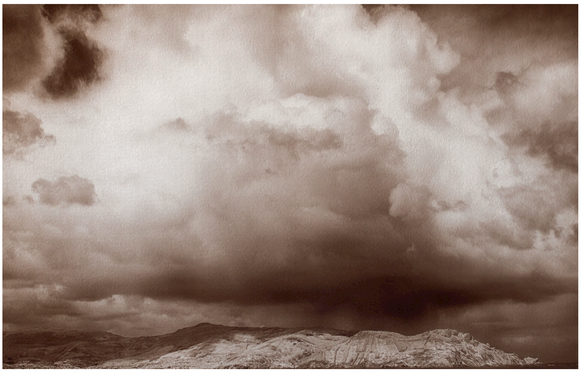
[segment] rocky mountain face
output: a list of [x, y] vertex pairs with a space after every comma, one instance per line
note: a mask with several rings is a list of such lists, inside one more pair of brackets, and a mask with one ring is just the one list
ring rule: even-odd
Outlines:
[[391, 332], [371, 331], [351, 332], [321, 329], [299, 329], [227, 327], [208, 324], [201, 324], [194, 327], [186, 328], [170, 334], [158, 336], [127, 338], [108, 333], [50, 332], [3, 335], [4, 368], [29, 368], [33, 367], [50, 368], [195, 368], [384, 368], [388, 367], [409, 368], [506, 367], [524, 367], [536, 365], [538, 360], [530, 358], [520, 359], [515, 354], [509, 354], [477, 341], [469, 334], [447, 329], [430, 331], [414, 336], [406, 336]]

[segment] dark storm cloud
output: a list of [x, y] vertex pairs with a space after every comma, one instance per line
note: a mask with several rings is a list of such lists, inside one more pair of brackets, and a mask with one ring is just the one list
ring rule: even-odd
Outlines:
[[103, 58], [103, 53], [97, 46], [82, 33], [76, 31], [60, 31], [64, 41], [65, 57], [61, 62], [43, 82], [43, 86], [53, 99], [74, 97], [81, 89], [99, 80], [99, 67]]
[[45, 5], [43, 9], [45, 15], [58, 31], [64, 40], [64, 57], [50, 74], [42, 83], [46, 90], [52, 98], [69, 98], [75, 95], [85, 87], [99, 80], [100, 67], [103, 60], [103, 52], [96, 43], [87, 37], [85, 33], [86, 23], [96, 23], [102, 15], [99, 7], [94, 5]]
[[21, 89], [26, 87], [28, 83], [44, 69], [43, 58], [45, 54], [44, 47], [44, 43], [45, 31], [42, 24], [42, 18], [40, 6], [30, 5], [11, 5], [3, 4], [3, 90], [5, 93]]
[[54, 98], [68, 98], [73, 96], [86, 86], [90, 85], [99, 79], [99, 71], [103, 58], [103, 52], [85, 33], [86, 27], [102, 18], [99, 6], [81, 5], [49, 5], [45, 6], [11, 5], [3, 5], [3, 85], [5, 93], [24, 89], [39, 79], [47, 93]]
[[[361, 319], [370, 318], [376, 319], [387, 318], [409, 321], [418, 321], [439, 311], [501, 301], [512, 301], [518, 303], [534, 303], [548, 300], [558, 295], [577, 293], [577, 284], [575, 278], [556, 278], [547, 273], [535, 272], [517, 277], [502, 276], [495, 272], [471, 274], [469, 269], [472, 263], [450, 257], [434, 257], [433, 262], [414, 262], [420, 269], [409, 266], [410, 262], [402, 258], [382, 261], [382, 265], [399, 276], [386, 274], [382, 277], [370, 277], [361, 272], [364, 268], [361, 264], [349, 265], [350, 260], [346, 257], [329, 258], [328, 267], [319, 267], [321, 274], [316, 274], [311, 270], [305, 270], [300, 261], [273, 272], [271, 268], [257, 269], [248, 263], [239, 267], [229, 267], [219, 274], [217, 270], [203, 267], [194, 261], [167, 263], [156, 269], [145, 272], [136, 271], [119, 276], [82, 283], [67, 282], [64, 295], [71, 299], [95, 300], [107, 298], [115, 294], [138, 295], [159, 300], [186, 300], [212, 303], [229, 302], [247, 305], [309, 303], [321, 314], [331, 314], [339, 310], [347, 310], [354, 316]], [[311, 251], [325, 252], [329, 248], [310, 246]], [[450, 278], [441, 275], [450, 272], [456, 272], [458, 277]], [[397, 261], [408, 268], [398, 268]], [[357, 245], [353, 245], [350, 250], [356, 249]], [[334, 250], [339, 249], [335, 243]]]
[[[324, 313], [331, 313], [338, 309], [348, 309], [363, 318], [368, 317], [378, 319], [387, 317], [407, 321], [416, 321], [438, 311], [480, 304], [493, 301], [506, 300], [534, 303], [541, 301], [560, 293], [575, 293], [576, 287], [575, 282], [563, 283], [555, 282], [551, 277], [545, 276], [532, 275], [528, 278], [520, 278], [516, 280], [509, 280], [489, 278], [474, 286], [463, 286], [451, 283], [441, 283], [426, 276], [417, 277], [413, 274], [403, 277], [394, 277], [374, 278], [323, 291], [310, 291], [302, 293], [293, 293], [279, 294], [283, 300], [285, 295], [297, 299], [310, 298], [320, 311]], [[539, 284], [534, 287], [529, 284], [531, 280]], [[452, 265], [448, 269], [454, 269]]]
[[[299, 268], [274, 275], [264, 273], [262, 277], [254, 277], [252, 282], [247, 282], [235, 289], [230, 286], [223, 287], [218, 283], [186, 273], [185, 268], [174, 273], [166, 272], [145, 281], [140, 281], [140, 286], [129, 289], [128, 293], [138, 293], [149, 298], [193, 300], [208, 302], [220, 302], [229, 301], [245, 305], [308, 303], [312, 304], [320, 314], [331, 314], [338, 310], [348, 310], [359, 318], [387, 318], [411, 321], [417, 321], [437, 311], [496, 301], [510, 301], [532, 303], [539, 302], [564, 293], [575, 293], [577, 289], [575, 280], [556, 280], [549, 275], [532, 274], [526, 277], [512, 279], [508, 278], [484, 278], [477, 284], [465, 285], [432, 279], [438, 274], [425, 274], [421, 277], [414, 273], [404, 273], [399, 277], [388, 276], [361, 280], [352, 280], [342, 284], [340, 278], [327, 278], [327, 284], [320, 278], [309, 285], [298, 289], [289, 279], [300, 283]], [[447, 270], [454, 270], [457, 264], [448, 264]], [[352, 276], [347, 267], [342, 272], [347, 276]], [[85, 292], [80, 287], [78, 296]], [[101, 295], [108, 297], [100, 288]], [[97, 288], [106, 287], [104, 283]]]
[[20, 154], [35, 144], [43, 145], [55, 143], [55, 136], [45, 134], [40, 119], [29, 113], [25, 114], [9, 110], [4, 110], [2, 119], [3, 121], [3, 155]]
[[44, 204], [52, 205], [69, 204], [78, 204], [88, 206], [92, 205], [96, 202], [97, 198], [94, 184], [89, 180], [76, 175], [68, 177], [61, 177], [54, 182], [49, 181], [41, 178], [36, 181], [32, 184], [32, 191], [39, 194], [40, 202]]

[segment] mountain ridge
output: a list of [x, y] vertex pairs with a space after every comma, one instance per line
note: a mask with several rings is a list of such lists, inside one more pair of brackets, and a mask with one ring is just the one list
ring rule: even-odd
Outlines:
[[450, 329], [437, 329], [410, 336], [384, 331], [348, 331], [320, 328], [240, 327], [201, 323], [194, 326], [180, 329], [174, 332], [155, 336], [125, 337], [102, 331], [89, 332], [77, 331], [50, 331], [3, 334], [3, 368], [251, 368], [437, 368], [522, 367], [538, 365], [538, 360], [533, 358], [521, 359], [514, 354], [506, 353], [476, 340], [469, 334]]

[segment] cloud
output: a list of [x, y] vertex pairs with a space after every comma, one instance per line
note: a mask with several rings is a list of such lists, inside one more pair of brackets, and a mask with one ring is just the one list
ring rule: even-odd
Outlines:
[[502, 138], [511, 145], [524, 148], [530, 156], [543, 158], [547, 160], [548, 165], [558, 169], [564, 169], [577, 173], [578, 161], [576, 105], [578, 94], [576, 87], [577, 75], [577, 70], [572, 60], [565, 63], [554, 64], [544, 67], [532, 68], [520, 77], [517, 84], [509, 89], [500, 89], [501, 97], [505, 104], [495, 109], [491, 116], [497, 122], [507, 129]]
[[99, 79], [98, 71], [103, 55], [99, 48], [89, 41], [84, 34], [70, 31], [61, 32], [65, 41], [65, 57], [61, 64], [55, 68], [47, 78], [43, 82], [44, 87], [51, 97], [56, 98], [64, 98], [74, 96], [83, 87], [91, 84]]
[[[553, 301], [543, 301], [535, 303], [492, 303], [476, 306], [469, 306], [465, 312], [453, 312], [449, 314], [443, 314], [439, 321], [441, 327], [445, 328], [452, 324], [456, 327], [460, 325], [466, 332], [470, 332], [476, 339], [488, 339], [491, 344], [507, 352], [512, 352], [521, 355], [534, 355], [544, 362], [555, 361], [577, 360], [577, 329], [578, 299], [576, 294], [569, 294], [556, 297]], [[548, 313], [556, 316], [548, 317]], [[531, 342], [539, 338], [539, 342]]]
[[3, 92], [10, 92], [25, 89], [34, 81], [40, 79], [51, 70], [59, 56], [59, 44], [48, 24], [43, 18], [40, 6], [30, 5], [3, 5]]
[[[453, 72], [442, 79], [442, 90], [456, 89], [461, 92], [462, 101], [479, 105], [484, 109], [483, 114], [508, 145], [523, 147], [529, 155], [546, 158], [549, 166], [577, 172], [577, 104], [578, 100], [577, 81], [577, 5], [533, 6], [507, 6], [482, 5], [478, 6], [411, 6], [439, 36], [448, 40], [454, 49], [465, 56]], [[474, 35], [470, 39], [462, 35], [466, 29]], [[474, 70], [480, 71], [477, 75]]]
[[[464, 57], [454, 73], [443, 78], [443, 89], [460, 88], [469, 97], [474, 89], [490, 88], [494, 84], [497, 72], [508, 72], [516, 75], [536, 64], [550, 64], [577, 59], [577, 5], [513, 5], [509, 6], [483, 5], [466, 5], [462, 6], [446, 5], [413, 5], [409, 7], [440, 37], [448, 41], [454, 50]], [[464, 34], [468, 29], [473, 35], [469, 38]], [[480, 73], [473, 73], [477, 69]]]
[[[567, 40], [548, 46], [542, 42], [540, 24], [549, 23], [551, 32], [569, 34], [552, 20], [535, 19], [534, 40], [528, 40], [521, 21], [505, 14], [503, 32], [491, 30], [495, 44], [484, 38], [489, 27], [472, 8], [452, 8], [449, 14], [436, 8], [380, 7], [371, 16], [359, 6], [235, 6], [155, 7], [123, 6], [84, 10], [77, 8], [48, 9], [47, 20], [87, 52], [88, 70], [66, 77], [74, 68], [55, 70], [64, 93], [47, 100], [36, 94], [19, 95], [7, 91], [15, 110], [33, 112], [60, 142], [31, 154], [28, 162], [5, 162], [4, 283], [11, 293], [4, 305], [8, 327], [19, 328], [33, 323], [113, 330], [129, 334], [157, 333], [200, 321], [250, 325], [322, 326], [382, 329], [414, 334], [441, 325], [473, 330], [502, 346], [533, 328], [535, 339], [516, 349], [524, 352], [556, 332], [539, 329], [539, 318], [529, 319], [494, 336], [477, 322], [495, 312], [555, 305], [577, 294], [577, 207], [576, 106], [576, 56], [571, 55]], [[30, 195], [30, 184], [41, 203], [16, 203]], [[17, 315], [30, 304], [38, 304], [36, 313]], [[470, 50], [477, 43], [484, 45], [482, 57]], [[459, 15], [462, 22], [444, 26], [452, 15]], [[558, 314], [564, 324], [575, 325], [568, 314]], [[107, 55], [96, 62], [93, 46]], [[77, 203], [92, 208], [53, 208]], [[57, 310], [43, 318], [43, 307]], [[513, 23], [517, 38], [508, 37]]]
[[192, 130], [191, 126], [189, 126], [182, 118], [178, 118], [176, 119], [168, 122], [162, 125], [160, 129], [165, 130], [172, 132], [187, 132]]
[[506, 140], [512, 144], [524, 147], [529, 155], [537, 157], [542, 157], [546, 158], [551, 166], [557, 169], [565, 169], [575, 173], [578, 171], [578, 145], [577, 141], [578, 133], [577, 122], [571, 121], [558, 125], [554, 125], [548, 122], [537, 131], [529, 129], [526, 129], [517, 134], [506, 134]]
[[49, 5], [42, 8], [53, 26], [57, 29], [63, 40], [64, 56], [58, 64], [42, 82], [44, 89], [53, 99], [74, 97], [83, 87], [91, 85], [100, 79], [99, 70], [104, 57], [103, 52], [95, 42], [86, 36], [86, 29], [101, 19], [101, 12], [98, 6]]
[[42, 8], [43, 13], [51, 23], [66, 22], [79, 24], [86, 22], [94, 23], [100, 19], [102, 15], [99, 5], [89, 4], [74, 5], [66, 4], [44, 4]]
[[56, 140], [54, 136], [45, 134], [42, 126], [42, 122], [36, 117], [29, 113], [24, 114], [7, 109], [3, 111], [3, 155], [21, 154], [32, 146], [36, 144], [43, 146], [47, 144], [54, 144]]
[[52, 205], [69, 204], [78, 204], [88, 206], [93, 205], [96, 201], [95, 185], [89, 180], [75, 175], [68, 177], [61, 177], [54, 182], [51, 182], [41, 178], [36, 181], [32, 184], [32, 191], [39, 194], [40, 202], [44, 204]]
[[40, 95], [48, 94], [51, 98], [69, 98], [75, 95], [84, 87], [90, 85], [99, 79], [99, 67], [103, 58], [103, 51], [85, 34], [91, 25], [100, 19], [100, 8], [92, 6], [54, 5], [42, 6], [16, 5], [5, 5], [3, 14], [3, 44], [6, 48], [3, 57], [4, 73], [3, 71], [4, 91], [11, 92], [33, 88]]

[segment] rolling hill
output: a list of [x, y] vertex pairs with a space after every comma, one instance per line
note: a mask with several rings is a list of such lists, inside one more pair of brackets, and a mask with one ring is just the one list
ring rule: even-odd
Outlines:
[[375, 331], [352, 332], [327, 329], [298, 329], [230, 327], [203, 323], [193, 327], [181, 329], [173, 333], [156, 336], [128, 338], [104, 332], [58, 331], [3, 334], [3, 368], [390, 368], [425, 368], [528, 367], [538, 365], [538, 360], [531, 358], [520, 359], [516, 355], [506, 353], [474, 339], [471, 335], [448, 329], [433, 330], [412, 336], [406, 336], [391, 332]]

